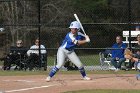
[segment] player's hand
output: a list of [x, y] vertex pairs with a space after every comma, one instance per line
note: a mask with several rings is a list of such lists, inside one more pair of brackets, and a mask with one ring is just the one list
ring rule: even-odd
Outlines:
[[85, 38], [86, 42], [90, 42], [90, 39], [88, 35], [85, 35]]

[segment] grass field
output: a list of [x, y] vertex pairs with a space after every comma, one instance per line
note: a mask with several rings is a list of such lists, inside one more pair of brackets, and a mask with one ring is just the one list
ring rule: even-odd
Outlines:
[[[82, 55], [84, 56], [79, 56], [80, 59], [84, 65], [89, 66], [95, 65], [99, 65], [99, 55]], [[48, 56], [48, 66], [50, 66], [54, 65], [55, 59], [56, 61], [56, 56]], [[4, 64], [2, 63], [4, 62], [0, 61], [0, 65]]]
[[[49, 71], [4, 71], [0, 70], [0, 76], [17, 76], [32, 75], [47, 75]], [[112, 71], [86, 71], [88, 75], [89, 74], [94, 74], [92, 75], [97, 74], [135, 74], [139, 73], [137, 72], [133, 70], [134, 71], [120, 71], [116, 72]], [[57, 73], [62, 74], [79, 74], [79, 71], [60, 71]]]
[[[80, 59], [84, 65], [89, 66], [95, 65], [99, 65], [99, 55], [82, 55], [84, 56], [79, 56]], [[53, 57], [48, 57], [48, 64], [49, 66], [53, 65], [55, 60], [55, 56]]]
[[101, 90], [97, 89], [95, 90], [82, 90], [78, 91], [64, 92], [65, 93], [139, 93], [140, 91], [140, 90], [109, 90], [105, 89], [107, 90], [99, 89]]

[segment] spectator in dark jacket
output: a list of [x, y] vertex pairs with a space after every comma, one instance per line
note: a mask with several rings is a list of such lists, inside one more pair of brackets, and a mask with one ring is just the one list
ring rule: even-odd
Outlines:
[[4, 62], [3, 69], [6, 70], [10, 70], [12, 64], [16, 64], [17, 66], [21, 66], [20, 62], [23, 58], [24, 60], [25, 53], [26, 55], [26, 50], [24, 46], [23, 48], [23, 41], [21, 40], [17, 40], [16, 45], [17, 46], [11, 46], [10, 48], [10, 52], [9, 52], [4, 60]]
[[[116, 39], [116, 43], [111, 47], [114, 48], [112, 51], [112, 57], [111, 62], [116, 69], [115, 71], [119, 71], [117, 70], [121, 69], [122, 62], [123, 63], [126, 59], [124, 57], [124, 51], [127, 46], [127, 45], [122, 42], [122, 37], [121, 36], [117, 36]], [[115, 49], [115, 48], [116, 48], [117, 49]]]

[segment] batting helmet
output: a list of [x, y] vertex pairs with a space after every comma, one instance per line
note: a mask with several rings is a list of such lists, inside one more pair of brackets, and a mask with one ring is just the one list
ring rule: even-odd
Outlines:
[[69, 27], [70, 28], [75, 28], [80, 29], [80, 25], [78, 21], [75, 21], [71, 22], [71, 23]]

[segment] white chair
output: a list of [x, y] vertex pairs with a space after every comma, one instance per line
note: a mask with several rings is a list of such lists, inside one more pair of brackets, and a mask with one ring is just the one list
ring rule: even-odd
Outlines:
[[[116, 70], [116, 68], [115, 67], [111, 65], [111, 62], [112, 54], [110, 54], [110, 53], [105, 56], [104, 52], [100, 52], [99, 55], [100, 60], [99, 58], [100, 62], [100, 63], [102, 70]], [[124, 61], [127, 62], [129, 62], [129, 60]], [[118, 60], [117, 62], [119, 62]]]
[[103, 71], [104, 70], [110, 70], [108, 69], [112, 68], [111, 63], [111, 54], [110, 53], [105, 55], [105, 53], [104, 52], [100, 52], [99, 55], [100, 64]]
[[[122, 42], [128, 44], [129, 42], [129, 38], [128, 40], [129, 36], [129, 31], [123, 31], [123, 37], [125, 37], [125, 41]], [[136, 38], [139, 33], [140, 35], [140, 31], [131, 31], [131, 37], [134, 38], [135, 37]], [[138, 43], [138, 41], [131, 41], [131, 43]], [[124, 61], [127, 63], [130, 61], [128, 60]], [[134, 69], [136, 68], [131, 68]], [[128, 45], [128, 47], [129, 47], [129, 46]]]
[[[123, 37], [125, 37], [125, 41], [123, 41], [123, 43], [127, 43], [128, 45], [129, 41], [129, 38], [128, 40], [129, 36], [129, 31], [123, 31]], [[138, 34], [140, 34], [140, 31], [131, 31], [131, 37], [137, 37]], [[139, 41], [131, 41], [131, 43], [137, 43]]]

